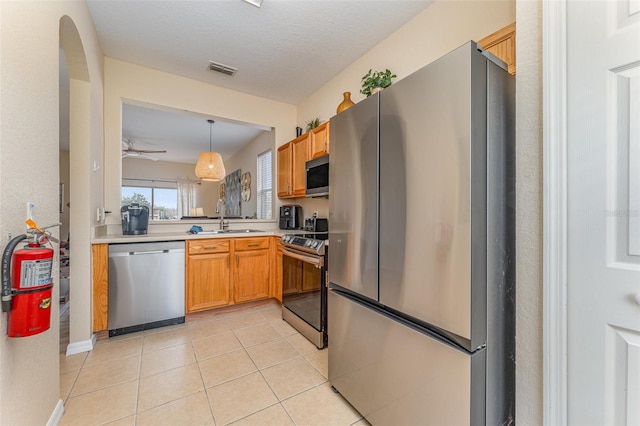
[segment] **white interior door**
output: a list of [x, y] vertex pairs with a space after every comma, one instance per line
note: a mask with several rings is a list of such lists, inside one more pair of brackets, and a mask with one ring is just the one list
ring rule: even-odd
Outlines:
[[568, 138], [568, 276], [568, 424], [640, 424], [640, 0], [612, 0], [608, 1], [571, 1], [567, 2]]

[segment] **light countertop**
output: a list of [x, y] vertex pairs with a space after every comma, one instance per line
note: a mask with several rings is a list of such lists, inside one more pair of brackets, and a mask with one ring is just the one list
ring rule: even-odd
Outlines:
[[286, 233], [284, 230], [260, 230], [260, 232], [234, 232], [231, 230], [230, 232], [220, 233], [207, 233], [191, 234], [185, 231], [181, 232], [160, 232], [150, 233], [143, 235], [135, 235], [107, 234], [93, 238], [92, 243], [95, 244], [130, 243], [146, 242], [173, 241], [202, 239], [223, 238], [259, 237], [274, 236], [280, 237]]

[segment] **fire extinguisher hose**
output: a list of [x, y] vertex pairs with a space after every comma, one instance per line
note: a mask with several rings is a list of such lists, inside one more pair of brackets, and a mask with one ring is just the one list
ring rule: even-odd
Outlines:
[[19, 235], [10, 240], [3, 252], [1, 268], [2, 274], [2, 283], [1, 281], [2, 288], [1, 293], [2, 303], [2, 312], [9, 312], [11, 309], [11, 304], [12, 294], [10, 270], [11, 272], [11, 260], [12, 254], [16, 247], [20, 242], [28, 237], [25, 233], [24, 235]]

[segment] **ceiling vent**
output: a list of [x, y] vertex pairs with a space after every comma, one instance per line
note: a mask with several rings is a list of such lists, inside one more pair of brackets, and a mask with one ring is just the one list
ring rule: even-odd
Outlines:
[[232, 76], [236, 73], [237, 69], [233, 67], [212, 61], [209, 61], [209, 70], [210, 70], [222, 73], [227, 75]]

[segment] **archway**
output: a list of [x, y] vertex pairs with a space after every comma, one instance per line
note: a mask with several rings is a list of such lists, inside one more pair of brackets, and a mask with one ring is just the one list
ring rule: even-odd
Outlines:
[[67, 355], [89, 350], [93, 348], [91, 320], [91, 254], [90, 183], [91, 179], [90, 170], [90, 131], [91, 127], [90, 106], [91, 97], [89, 72], [84, 48], [76, 26], [70, 16], [63, 16], [60, 20], [60, 47], [64, 53], [68, 71], [69, 94], [68, 109], [68, 121], [61, 112], [61, 117], [68, 122], [59, 124], [69, 127], [69, 185], [65, 190], [69, 192], [69, 235], [73, 235], [73, 241], [70, 245], [71, 261], [69, 265], [70, 287], [71, 298], [75, 302], [70, 310], [69, 333], [69, 344], [67, 348]]

